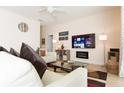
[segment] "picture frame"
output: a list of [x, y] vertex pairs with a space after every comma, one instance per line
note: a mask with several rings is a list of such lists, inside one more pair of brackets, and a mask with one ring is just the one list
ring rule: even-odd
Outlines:
[[63, 32], [59, 32], [59, 41], [66, 40], [68, 40], [69, 31], [65, 31]]
[[59, 36], [65, 36], [69, 35], [69, 32], [67, 31], [63, 31], [65, 32], [59, 32]]
[[42, 38], [42, 44], [45, 45], [45, 38]]

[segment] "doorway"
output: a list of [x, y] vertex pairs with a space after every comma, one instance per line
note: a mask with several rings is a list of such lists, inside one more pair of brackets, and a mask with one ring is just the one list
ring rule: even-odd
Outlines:
[[47, 40], [47, 51], [49, 52], [53, 52], [53, 35], [48, 35]]

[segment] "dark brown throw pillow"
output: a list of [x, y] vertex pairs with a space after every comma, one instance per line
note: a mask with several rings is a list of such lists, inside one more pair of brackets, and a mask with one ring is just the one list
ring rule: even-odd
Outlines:
[[31, 62], [37, 71], [40, 77], [41, 79], [43, 75], [47, 68], [46, 62], [33, 50], [30, 46], [24, 43], [22, 43], [20, 54], [20, 57], [25, 59]]
[[0, 51], [3, 51], [8, 52], [7, 49], [3, 48], [5, 47], [0, 46]]
[[15, 56], [20, 57], [20, 55], [17, 51], [12, 48], [11, 47], [10, 52], [11, 54]]

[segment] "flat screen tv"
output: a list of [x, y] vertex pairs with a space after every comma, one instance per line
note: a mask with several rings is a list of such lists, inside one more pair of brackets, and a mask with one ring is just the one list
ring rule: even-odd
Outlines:
[[92, 34], [88, 34], [80, 35], [72, 36], [72, 48], [95, 48], [95, 33], [90, 33]]

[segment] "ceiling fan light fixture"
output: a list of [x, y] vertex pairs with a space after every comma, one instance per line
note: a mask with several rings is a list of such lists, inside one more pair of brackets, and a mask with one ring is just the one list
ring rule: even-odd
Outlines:
[[54, 8], [51, 6], [50, 6], [46, 9], [51, 13], [56, 9]]

